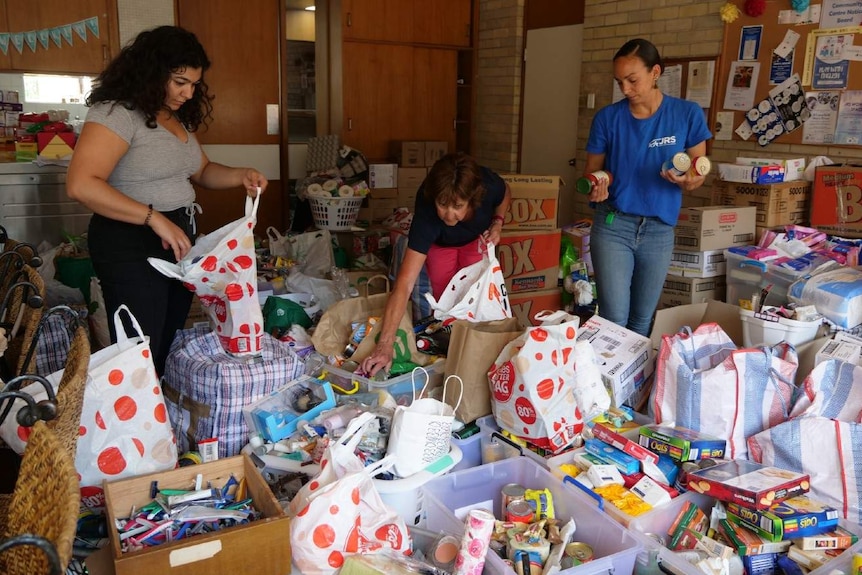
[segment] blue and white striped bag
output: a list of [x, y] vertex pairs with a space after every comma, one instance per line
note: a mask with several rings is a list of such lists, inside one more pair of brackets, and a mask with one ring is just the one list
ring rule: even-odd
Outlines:
[[862, 490], [862, 424], [816, 416], [810, 416], [793, 419], [750, 437], [748, 442], [751, 459], [764, 464], [794, 471], [806, 473], [810, 476], [811, 498], [840, 510], [845, 518], [856, 523], [862, 523], [862, 513], [860, 509], [860, 494]]
[[796, 389], [793, 383], [798, 365], [797, 355], [793, 347], [784, 343], [771, 347], [739, 349], [717, 323], [706, 323], [692, 331], [688, 329], [673, 335], [664, 335], [657, 361], [654, 406], [656, 423], [672, 424], [708, 434], [727, 440], [727, 458], [748, 459], [747, 437], [787, 420], [795, 399]]

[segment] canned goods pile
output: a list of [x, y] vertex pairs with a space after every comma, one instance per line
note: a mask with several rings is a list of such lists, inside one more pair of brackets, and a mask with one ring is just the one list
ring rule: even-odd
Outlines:
[[540, 574], [549, 568], [549, 564], [565, 569], [590, 561], [593, 555], [592, 547], [584, 543], [571, 540], [575, 530], [575, 524], [571, 519], [567, 522], [556, 517], [552, 493], [547, 489], [528, 489], [512, 482], [501, 489], [501, 508], [505, 515], [496, 521], [489, 548], [496, 553], [518, 574]]

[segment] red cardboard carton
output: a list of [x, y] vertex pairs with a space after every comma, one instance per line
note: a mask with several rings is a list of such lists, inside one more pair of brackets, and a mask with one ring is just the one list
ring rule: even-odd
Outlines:
[[593, 435], [598, 439], [632, 456], [641, 461], [648, 461], [654, 464], [658, 462], [658, 455], [621, 434], [616, 432], [610, 427], [600, 423], [595, 423], [592, 428]]
[[723, 501], [737, 503], [750, 509], [765, 510], [782, 501], [806, 492], [810, 489], [810, 479], [809, 475], [760, 464], [745, 460], [732, 460], [706, 469], [702, 469], [689, 474], [688, 489], [711, 496]]
[[831, 165], [816, 167], [810, 206], [810, 222], [812, 226], [826, 232], [849, 237], [862, 237], [862, 166], [847, 166]]

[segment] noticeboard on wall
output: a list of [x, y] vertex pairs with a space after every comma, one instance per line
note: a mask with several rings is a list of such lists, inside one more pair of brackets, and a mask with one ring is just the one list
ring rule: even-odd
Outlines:
[[810, 3], [804, 11], [796, 11], [787, 0], [766, 0], [763, 14], [753, 18], [744, 12], [744, 0], [731, 0], [741, 11], [739, 18], [726, 25], [717, 83], [714, 128], [715, 140], [748, 140], [767, 148], [771, 143], [856, 146], [862, 143], [862, 0], [825, 0], [817, 4]]

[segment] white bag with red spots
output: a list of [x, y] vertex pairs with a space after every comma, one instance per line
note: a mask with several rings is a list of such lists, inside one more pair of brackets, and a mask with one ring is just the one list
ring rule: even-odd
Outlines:
[[257, 275], [253, 233], [259, 201], [259, 196], [253, 199], [247, 197], [244, 217], [198, 239], [186, 256], [176, 264], [156, 258], [147, 258], [151, 265], [164, 275], [180, 280], [190, 290], [197, 294], [205, 311], [209, 316], [221, 343], [227, 352], [239, 355], [260, 353], [263, 328], [263, 317], [257, 294]]
[[354, 453], [368, 423], [376, 416], [367, 411], [352, 420], [342, 437], [328, 445], [320, 464], [321, 472], [302, 488], [291, 502], [288, 511], [291, 516], [290, 543], [294, 563], [304, 575], [329, 575], [339, 571], [348, 555], [372, 553], [387, 550], [409, 554], [412, 546], [405, 522], [397, 513], [383, 502], [372, 480], [373, 476], [390, 468], [395, 459], [386, 457], [366, 467]]
[[577, 342], [578, 317], [560, 311], [552, 313], [540, 312], [534, 316], [543, 323], [539, 326], [528, 328], [525, 333], [512, 341], [504, 348], [488, 372], [493, 414], [500, 427], [543, 448], [556, 452], [571, 444], [582, 431], [585, 419], [589, 419], [610, 407], [610, 398], [602, 382], [595, 353], [591, 345], [585, 341]]
[[[89, 363], [88, 380], [85, 386], [75, 463], [81, 486], [82, 503], [91, 508], [101, 508], [105, 504], [102, 489], [103, 480], [113, 480], [172, 469], [177, 464], [177, 449], [160, 385], [152, 360], [148, 339], [127, 307], [123, 304], [113, 316], [118, 342], [92, 354]], [[0, 436], [19, 453], [23, 452], [31, 428], [20, 427], [13, 417], [7, 417], [0, 431]], [[37, 401], [48, 398], [44, 388], [37, 383], [23, 389]], [[135, 332], [130, 338], [120, 318], [124, 310], [128, 315]], [[57, 390], [63, 372], [61, 370], [45, 377]], [[17, 413], [17, 405], [12, 412]]]

